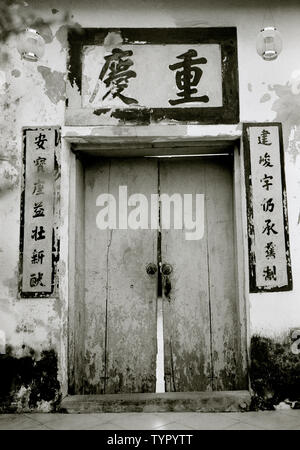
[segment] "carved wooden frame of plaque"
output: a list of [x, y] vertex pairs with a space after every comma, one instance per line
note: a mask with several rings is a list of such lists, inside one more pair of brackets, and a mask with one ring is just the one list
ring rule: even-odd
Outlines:
[[[174, 123], [215, 124], [233, 124], [239, 122], [239, 95], [237, 49], [237, 32], [235, 27], [213, 28], [149, 28], [141, 29], [137, 28], [107, 29], [85, 28], [77, 31], [72, 30], [69, 34], [69, 70], [67, 86], [66, 115], [66, 125], [75, 126], [114, 125], [122, 124], [135, 125], [148, 125], [152, 123]], [[97, 45], [102, 46], [108, 33], [120, 33], [124, 45], [134, 44], [147, 45], [188, 44], [216, 44], [220, 46], [221, 54], [222, 100], [222, 106], [212, 107], [186, 107], [178, 107], [158, 108], [154, 107], [94, 108], [82, 107], [82, 58], [83, 46], [90, 45]]]

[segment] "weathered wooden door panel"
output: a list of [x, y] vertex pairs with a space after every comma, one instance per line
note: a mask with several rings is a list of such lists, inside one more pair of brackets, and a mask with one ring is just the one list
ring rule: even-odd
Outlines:
[[246, 387], [241, 373], [240, 326], [237, 308], [233, 214], [232, 164], [229, 157], [218, 158], [199, 158], [185, 161], [177, 160], [162, 162], [160, 172], [161, 192], [204, 194], [204, 234], [201, 240], [189, 241], [185, 239], [185, 230], [162, 230], [162, 260], [173, 265], [173, 271], [170, 277], [172, 286], [169, 299], [165, 298], [164, 303], [165, 372], [167, 390], [178, 391], [191, 391], [217, 389], [238, 389]]
[[[211, 365], [211, 342], [209, 304], [209, 294], [207, 256], [207, 234], [201, 240], [186, 240], [186, 229], [178, 230], [171, 229], [161, 231], [162, 253], [162, 261], [172, 265], [173, 271], [170, 276], [171, 286], [170, 299], [164, 298], [164, 340], [165, 362], [165, 378], [167, 391], [201, 391], [210, 389]], [[160, 192], [171, 195], [175, 193], [184, 194], [193, 194], [193, 206], [195, 207], [195, 193], [205, 193], [205, 175], [206, 165], [198, 159], [183, 160], [175, 159], [160, 162]]]
[[105, 268], [107, 257], [105, 249], [107, 245], [109, 236], [107, 232], [102, 232], [96, 228], [96, 199], [99, 194], [107, 191], [109, 182], [109, 165], [107, 161], [100, 164], [94, 165], [86, 163], [85, 172], [85, 232], [84, 236], [85, 244], [85, 290], [84, 309], [82, 313], [82, 323], [83, 329], [79, 331], [84, 335], [84, 358], [81, 362], [82, 366], [83, 380], [83, 393], [88, 394], [103, 393], [105, 388], [106, 340], [106, 275], [107, 271], [102, 269]]
[[96, 204], [96, 199], [100, 194], [109, 193], [114, 195], [117, 206], [119, 202], [119, 186], [128, 186], [128, 196], [135, 193], [142, 193], [148, 197], [157, 190], [157, 170], [155, 161], [129, 159], [127, 160], [114, 159], [99, 161], [95, 160], [87, 164], [85, 173], [86, 191], [85, 207], [86, 211], [85, 231], [86, 241], [86, 268], [85, 281], [86, 285], [85, 306], [85, 359], [83, 363], [85, 367], [85, 393], [151, 392], [155, 392], [156, 332], [156, 276], [150, 278], [145, 269], [147, 263], [157, 261], [157, 231], [124, 229], [102, 230], [96, 226], [96, 216], [100, 209]]
[[[156, 320], [157, 296], [160, 291], [157, 274], [149, 276], [146, 272], [146, 264], [159, 262], [171, 264], [173, 270], [169, 276], [171, 291], [163, 300], [165, 375], [166, 391], [194, 391], [242, 389], [247, 387], [242, 368], [242, 361], [240, 336], [241, 322], [238, 310], [233, 214], [233, 177], [232, 158], [228, 156], [184, 159], [178, 158], [161, 160], [136, 158], [120, 159], [90, 159], [85, 162], [84, 238], [85, 246], [85, 287], [84, 306], [78, 309], [79, 330], [75, 330], [83, 347], [77, 350], [77, 393], [103, 393], [154, 392], [156, 381]], [[196, 194], [204, 194], [204, 208], [200, 210], [200, 217], [204, 222], [204, 232], [201, 239], [187, 240], [187, 233], [196, 233], [186, 228], [174, 229], [172, 221], [170, 229], [150, 230], [151, 214], [156, 212], [148, 210], [148, 229], [119, 229], [119, 186], [127, 186], [127, 199], [132, 194], [142, 193], [146, 196], [150, 205], [150, 194], [179, 194], [184, 218], [186, 202], [184, 194], [192, 195], [192, 211], [194, 221], [196, 216]], [[97, 203], [98, 196], [105, 193], [112, 194], [116, 200], [117, 214], [117, 229], [99, 229], [96, 222], [100, 207]], [[162, 221], [165, 205], [162, 201], [157, 212], [157, 223]], [[167, 278], [163, 276], [165, 288]]]
[[232, 158], [224, 157], [210, 163], [205, 173], [206, 181], [206, 219], [207, 234], [210, 295], [212, 354], [213, 390], [232, 390], [246, 388], [245, 379], [242, 368], [242, 358], [240, 344], [241, 325], [238, 310], [238, 305], [236, 271], [234, 227], [233, 194], [233, 175]]

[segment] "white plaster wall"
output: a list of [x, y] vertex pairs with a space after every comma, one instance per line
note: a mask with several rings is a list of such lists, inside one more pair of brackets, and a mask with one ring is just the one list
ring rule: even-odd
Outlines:
[[[300, 70], [300, 5], [298, 1], [272, 2], [257, 1], [185, 0], [139, 0], [117, 0], [103, 1], [99, 0], [45, 1], [28, 1], [37, 16], [59, 20], [62, 12], [68, 10], [72, 15], [72, 20], [84, 27], [190, 27], [213, 26], [236, 26], [238, 31], [238, 45], [241, 121], [283, 121], [291, 251], [294, 287], [292, 292], [250, 295], [250, 312], [251, 332], [272, 336], [284, 333], [291, 327], [300, 327], [300, 241], [299, 233], [300, 175], [300, 96], [291, 81], [295, 71]], [[66, 372], [65, 358], [67, 325], [66, 303], [67, 291], [66, 275], [62, 280], [60, 299], [17, 300], [17, 274], [19, 235], [19, 212], [20, 184], [16, 183], [10, 188], [0, 192], [0, 214], [1, 222], [0, 245], [0, 327], [7, 332], [7, 341], [17, 348], [23, 343], [36, 348], [55, 346], [61, 355], [61, 379], [65, 380]], [[66, 51], [56, 36], [46, 46], [45, 57], [37, 63], [21, 62], [12, 39], [10, 43], [11, 60], [6, 69], [9, 87], [6, 101], [2, 95], [2, 109], [5, 101], [12, 103], [9, 108], [5, 109], [1, 129], [0, 151], [8, 155], [17, 171], [21, 166], [21, 127], [26, 125], [64, 125], [64, 100], [53, 101], [53, 92], [46, 92], [49, 87], [38, 70], [38, 66], [45, 66], [60, 73], [66, 73]], [[256, 54], [255, 43], [257, 33], [262, 26], [275, 24], [281, 32], [283, 39], [283, 51], [277, 61], [265, 62]], [[63, 181], [62, 194], [62, 239], [61, 270], [67, 275], [67, 250], [65, 238], [68, 230], [67, 216], [68, 200], [67, 196], [68, 154], [67, 146], [63, 145], [62, 171]], [[52, 24], [53, 37], [60, 28], [61, 23]], [[13, 70], [19, 70], [20, 76], [16, 77]], [[271, 4], [272, 12], [266, 7], [265, 3]], [[60, 11], [55, 14], [51, 12], [52, 7]]]
[[[4, 67], [8, 88], [5, 95], [0, 96], [0, 155], [4, 155], [19, 174], [15, 183], [7, 189], [1, 189], [0, 194], [0, 329], [4, 331], [6, 336], [6, 343], [12, 347], [14, 354], [21, 356], [27, 353], [31, 347], [36, 351], [38, 357], [40, 351], [55, 348], [62, 357], [64, 348], [61, 347], [63, 327], [63, 303], [59, 298], [43, 299], [18, 299], [18, 292], [19, 230], [20, 224], [20, 178], [22, 162], [22, 126], [52, 125], [62, 125], [64, 121], [64, 101], [52, 102], [45, 93], [45, 81], [37, 70], [37, 66], [46, 66], [65, 74], [66, 70], [66, 55], [59, 42], [55, 38], [51, 44], [47, 44], [45, 55], [38, 64], [32, 64], [20, 59], [16, 46], [16, 40], [12, 38], [2, 50], [9, 52], [9, 63]], [[60, 357], [58, 362], [60, 367], [60, 378], [63, 382], [66, 373], [65, 358]], [[64, 222], [62, 217], [62, 227]]]

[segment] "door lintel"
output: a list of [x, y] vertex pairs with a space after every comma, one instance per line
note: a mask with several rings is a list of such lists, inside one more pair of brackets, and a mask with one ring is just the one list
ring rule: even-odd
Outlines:
[[[240, 140], [241, 136], [241, 125], [220, 125], [216, 126], [212, 125], [205, 126], [191, 125], [157, 125], [153, 126], [141, 126], [135, 127], [131, 126], [109, 127], [111, 126], [91, 127], [64, 127], [62, 131], [62, 136], [65, 141], [70, 144], [74, 151], [89, 153], [101, 156], [148, 156], [179, 154], [185, 149], [184, 153], [190, 154], [217, 153], [224, 153]], [[138, 152], [134, 152], [135, 148]]]

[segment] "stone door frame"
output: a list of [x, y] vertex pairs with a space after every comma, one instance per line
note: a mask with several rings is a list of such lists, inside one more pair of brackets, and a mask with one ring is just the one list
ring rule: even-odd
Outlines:
[[176, 154], [183, 154], [189, 155], [226, 153], [226, 149], [234, 147], [233, 155], [234, 163], [233, 183], [234, 193], [234, 218], [236, 249], [236, 265], [238, 302], [241, 330], [241, 350], [244, 370], [248, 373], [250, 340], [249, 295], [246, 203], [244, 175], [244, 159], [240, 125], [211, 125], [207, 126], [189, 125], [154, 125], [135, 127], [131, 126], [71, 127], [63, 127], [62, 134], [61, 179], [61, 249], [60, 274], [61, 340], [59, 363], [59, 376], [61, 383], [63, 396], [73, 394], [72, 389], [74, 382], [74, 349], [76, 345], [74, 337], [74, 314], [77, 302], [83, 298], [84, 286], [82, 261], [85, 244], [79, 239], [83, 224], [83, 176], [82, 165], [76, 154], [92, 153], [101, 156], [154, 156]]

